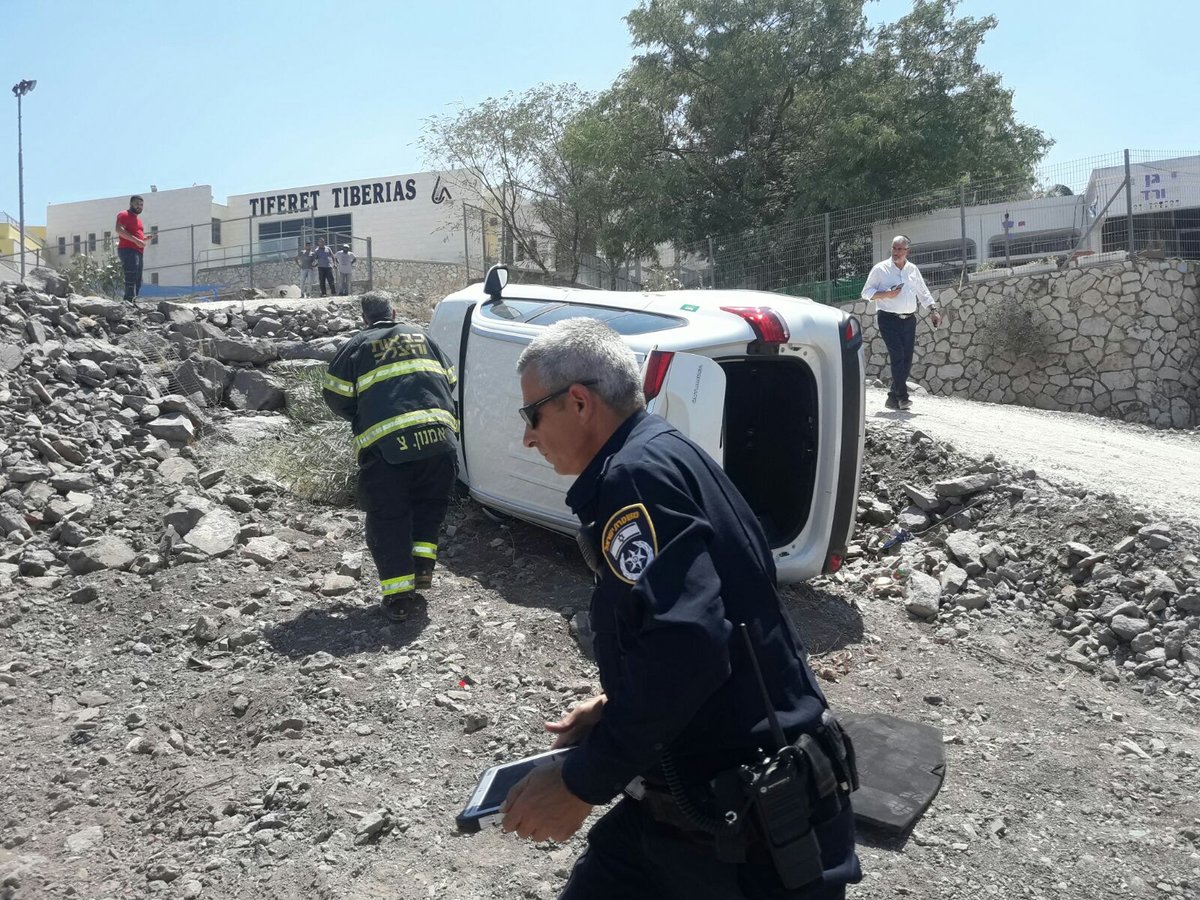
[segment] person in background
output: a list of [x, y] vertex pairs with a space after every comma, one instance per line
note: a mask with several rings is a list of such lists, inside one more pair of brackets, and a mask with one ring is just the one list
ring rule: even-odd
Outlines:
[[341, 250], [335, 254], [335, 259], [339, 282], [339, 295], [348, 296], [351, 291], [353, 265], [356, 259], [355, 255], [351, 252], [349, 244], [343, 244]]
[[300, 284], [301, 297], [307, 297], [313, 277], [314, 257], [311, 242], [305, 242], [304, 247], [296, 256], [296, 261], [301, 273]]
[[334, 252], [327, 246], [324, 238], [318, 238], [317, 245], [313, 252], [313, 259], [318, 271], [320, 286], [320, 293], [322, 297], [327, 296], [326, 289], [326, 284], [328, 281], [328, 290], [331, 295], [336, 293], [333, 274]]
[[908, 410], [913, 406], [908, 393], [907, 379], [911, 370], [914, 352], [918, 301], [931, 311], [930, 318], [935, 329], [941, 322], [941, 314], [935, 307], [935, 301], [916, 265], [908, 261], [910, 242], [905, 235], [897, 235], [891, 240], [891, 258], [874, 265], [861, 294], [862, 298], [876, 304], [878, 329], [888, 350], [891, 372], [891, 381], [885, 407], [894, 410]]
[[144, 264], [144, 250], [148, 242], [140, 216], [144, 206], [144, 199], [139, 195], [132, 195], [130, 199], [128, 209], [119, 213], [116, 218], [116, 231], [118, 235], [117, 251], [124, 273], [124, 300], [131, 301], [141, 292]]

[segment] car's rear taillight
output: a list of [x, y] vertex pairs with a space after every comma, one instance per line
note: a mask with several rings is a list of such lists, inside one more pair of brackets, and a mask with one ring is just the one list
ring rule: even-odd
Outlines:
[[758, 341], [765, 344], [782, 344], [788, 342], [790, 335], [786, 322], [773, 310], [767, 307], [721, 307], [723, 311], [730, 312], [742, 318], [749, 323], [755, 334]]
[[858, 319], [853, 316], [848, 316], [841, 326], [841, 335], [843, 346], [848, 350], [856, 350], [862, 343], [862, 332], [861, 325]]
[[646, 403], [648, 403], [660, 393], [666, 378], [674, 353], [670, 351], [652, 350], [646, 359], [643, 389]]

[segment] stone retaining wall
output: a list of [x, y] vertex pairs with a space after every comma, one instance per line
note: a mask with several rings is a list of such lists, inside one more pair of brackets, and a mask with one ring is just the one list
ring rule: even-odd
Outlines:
[[[384, 259], [376, 257], [372, 262], [373, 287], [391, 290], [435, 303], [443, 297], [460, 289], [468, 284], [466, 271], [461, 264], [408, 260]], [[299, 271], [292, 259], [266, 262], [256, 262], [253, 268], [253, 287], [266, 291], [281, 285], [299, 285]], [[203, 269], [197, 270], [197, 283], [221, 285], [227, 287], [250, 287], [250, 266], [246, 264]], [[367, 289], [367, 260], [360, 257], [355, 264], [351, 292], [358, 293]], [[316, 285], [314, 272], [314, 291]]]
[[[991, 402], [1088, 413], [1162, 427], [1200, 426], [1200, 301], [1196, 261], [1135, 259], [1104, 266], [1072, 267], [1055, 273], [1009, 277], [942, 290], [937, 302], [947, 317], [935, 335], [923, 311], [918, 326], [916, 356], [910, 378], [934, 393]], [[886, 349], [876, 327], [872, 302], [860, 301], [845, 308], [862, 319], [868, 376], [889, 380]]]

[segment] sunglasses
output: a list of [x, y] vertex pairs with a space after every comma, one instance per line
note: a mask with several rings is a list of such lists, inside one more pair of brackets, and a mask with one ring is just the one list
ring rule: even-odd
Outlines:
[[530, 404], [519, 408], [518, 412], [523, 421], [532, 429], [537, 429], [540, 413], [540, 407], [567, 393], [573, 385], [578, 384], [582, 386], [591, 386], [596, 384], [597, 380], [585, 380], [571, 383], [558, 390], [551, 393], [541, 399]]

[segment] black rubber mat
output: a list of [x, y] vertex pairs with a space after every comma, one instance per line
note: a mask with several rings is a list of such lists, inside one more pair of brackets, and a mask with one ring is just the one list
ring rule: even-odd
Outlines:
[[882, 714], [858, 714], [839, 712], [837, 718], [853, 739], [861, 787], [851, 796], [856, 821], [892, 834], [908, 832], [935, 798], [943, 782], [946, 767], [941, 731], [935, 728]]

